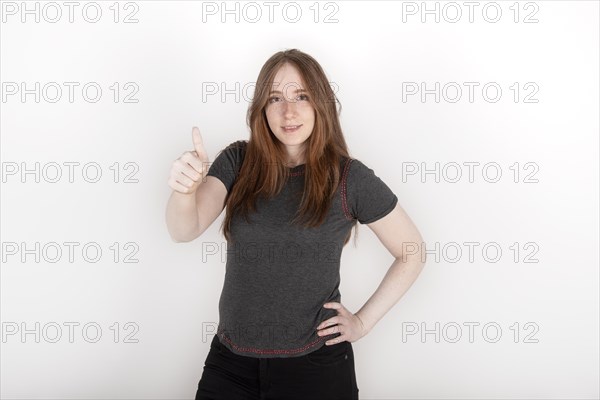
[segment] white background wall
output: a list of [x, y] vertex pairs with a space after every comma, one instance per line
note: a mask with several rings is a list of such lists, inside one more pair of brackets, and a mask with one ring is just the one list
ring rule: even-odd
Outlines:
[[[470, 398], [599, 398], [598, 296], [599, 4], [594, 1], [477, 2], [469, 22], [469, 6], [462, 2], [299, 2], [300, 20], [294, 23], [295, 7], [279, 1], [270, 22], [266, 3], [226, 3], [240, 13], [222, 16], [223, 4], [186, 1], [76, 2], [71, 23], [68, 4], [3, 1], [0, 30], [2, 98], [0, 114], [2, 175], [1, 362], [1, 396], [8, 399], [193, 399], [216, 324], [225, 264], [225, 241], [218, 231], [224, 213], [202, 237], [190, 243], [172, 243], [164, 221], [171, 162], [192, 147], [191, 126], [199, 126], [211, 158], [231, 141], [249, 138], [244, 116], [253, 90], [241, 91], [256, 80], [262, 64], [276, 51], [294, 47], [313, 55], [323, 66], [343, 106], [341, 121], [352, 155], [370, 167], [393, 189], [425, 238], [430, 253], [424, 271], [410, 290], [367, 336], [353, 344], [361, 399]], [[393, 259], [369, 228], [361, 225], [358, 247], [346, 246], [342, 259], [342, 303], [355, 313], [374, 292]], [[406, 91], [423, 83], [430, 90], [439, 82], [440, 100]], [[230, 95], [206, 93], [207, 86], [224, 84]], [[439, 22], [432, 13], [421, 18], [423, 8], [438, 8]], [[65, 82], [75, 82], [72, 103]], [[473, 102], [465, 82], [474, 82]], [[69, 181], [69, 163], [75, 163], [73, 179]], [[438, 169], [439, 178], [421, 171]], [[35, 82], [40, 82], [38, 103], [35, 98]], [[467, 163], [476, 163], [471, 180]], [[67, 242], [75, 242], [71, 260]], [[96, 103], [94, 86], [103, 91]], [[53, 103], [58, 85], [63, 95]], [[87, 100], [81, 91], [90, 82]], [[34, 90], [22, 98], [21, 88]], [[463, 95], [453, 102], [458, 86]], [[253, 23], [258, 8], [263, 17]], [[475, 327], [470, 341], [468, 323]], [[138, 22], [123, 23], [127, 15]], [[416, 173], [402, 175], [416, 165]], [[96, 248], [103, 253], [95, 263]], [[487, 99], [481, 90], [488, 83]]]

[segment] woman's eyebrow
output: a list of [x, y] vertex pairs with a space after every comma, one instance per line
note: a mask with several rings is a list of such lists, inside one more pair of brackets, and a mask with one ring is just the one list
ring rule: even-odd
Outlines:
[[[308, 92], [304, 89], [297, 89], [293, 92], [297, 93]], [[281, 91], [277, 90], [272, 90], [268, 93], [270, 94], [277, 93], [282, 93]]]

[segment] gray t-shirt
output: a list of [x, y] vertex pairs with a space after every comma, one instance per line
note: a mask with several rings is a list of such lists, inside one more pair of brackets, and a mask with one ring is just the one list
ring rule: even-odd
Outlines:
[[[257, 199], [257, 212], [249, 214], [248, 223], [239, 215], [234, 216], [231, 226], [232, 242], [228, 242], [225, 279], [219, 303], [219, 326], [217, 332], [220, 342], [235, 354], [257, 358], [280, 357], [298, 357], [315, 351], [340, 333], [319, 337], [315, 328], [323, 321], [337, 315], [336, 310], [322, 307], [326, 302], [341, 302], [340, 285], [340, 260], [344, 240], [352, 226], [353, 218], [362, 224], [371, 223], [383, 217], [393, 210], [398, 201], [397, 197], [373, 171], [357, 159], [345, 159], [340, 163], [341, 181], [326, 219], [320, 227], [307, 229], [301, 226], [290, 224], [301, 202], [300, 194], [304, 186], [304, 164], [291, 168], [291, 176], [280, 193], [270, 200]], [[221, 180], [229, 192], [232, 188], [244, 158], [247, 141], [239, 140], [227, 146], [216, 158], [209, 168], [208, 174]]]

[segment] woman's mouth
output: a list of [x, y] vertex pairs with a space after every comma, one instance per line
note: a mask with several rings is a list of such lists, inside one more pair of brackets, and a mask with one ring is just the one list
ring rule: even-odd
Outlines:
[[292, 133], [297, 131], [302, 125], [302, 124], [298, 125], [293, 125], [283, 126], [282, 129], [287, 133]]

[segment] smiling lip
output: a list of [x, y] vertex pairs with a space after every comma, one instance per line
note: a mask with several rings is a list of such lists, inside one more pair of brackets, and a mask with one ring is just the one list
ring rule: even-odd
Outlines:
[[282, 126], [283, 130], [287, 132], [293, 132], [300, 128], [303, 125], [301, 124], [299, 125], [294, 125]]

